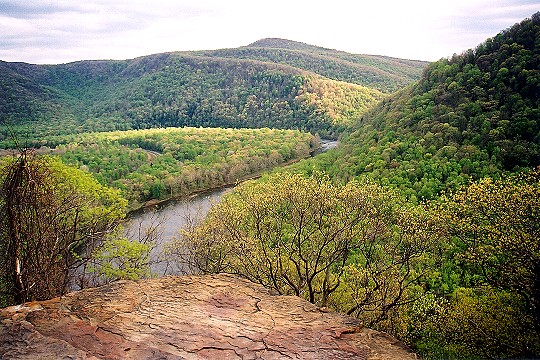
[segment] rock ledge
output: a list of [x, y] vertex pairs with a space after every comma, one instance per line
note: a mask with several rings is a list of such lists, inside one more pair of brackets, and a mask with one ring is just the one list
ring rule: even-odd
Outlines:
[[324, 311], [297, 297], [277, 296], [260, 286], [233, 276], [221, 274], [212, 276], [167, 277], [142, 281], [120, 281], [108, 286], [75, 292], [59, 298], [0, 309], [0, 359], [257, 359], [417, 359], [401, 342], [386, 334], [364, 328], [357, 320], [335, 313]]

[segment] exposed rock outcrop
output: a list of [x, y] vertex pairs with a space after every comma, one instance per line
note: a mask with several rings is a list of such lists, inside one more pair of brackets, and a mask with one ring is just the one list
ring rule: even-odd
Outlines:
[[0, 359], [249, 359], [416, 359], [415, 355], [399, 342], [388, 335], [364, 328], [354, 319], [331, 312], [326, 312], [299, 298], [290, 296], [276, 296], [261, 286], [224, 274], [212, 276], [167, 277], [143, 281], [123, 281], [107, 286], [71, 293], [64, 297], [0, 309]]

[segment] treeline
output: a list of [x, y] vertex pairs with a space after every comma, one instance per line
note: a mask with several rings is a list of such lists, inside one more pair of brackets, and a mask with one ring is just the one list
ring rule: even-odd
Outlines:
[[358, 130], [343, 138], [341, 148], [302, 165], [304, 172], [322, 168], [333, 177], [345, 181], [360, 176], [369, 176], [381, 183], [398, 187], [411, 199], [416, 200], [433, 198], [444, 191], [486, 176], [496, 176], [503, 172], [529, 168], [540, 164], [540, 97], [539, 42], [540, 16], [536, 14], [464, 54], [436, 62], [428, 66], [421, 80], [416, 84], [393, 95], [368, 112], [358, 123]]
[[58, 155], [65, 163], [92, 173], [102, 184], [121, 189], [133, 209], [149, 200], [170, 198], [188, 194], [197, 191], [234, 183], [246, 177], [277, 166], [289, 161], [306, 157], [318, 146], [318, 140], [310, 134], [292, 130], [199, 128], [167, 128], [159, 129], [121, 131], [102, 133], [88, 133], [54, 138], [45, 144], [39, 151]]
[[0, 128], [0, 147], [13, 147], [13, 136], [31, 147], [49, 136], [95, 131], [107, 131], [164, 127], [202, 126], [207, 127], [254, 128], [266, 127], [307, 131], [334, 138], [353, 117], [357, 117], [383, 97], [382, 93], [375, 89], [333, 80], [298, 68], [274, 63], [243, 59], [202, 56], [190, 53], [166, 53], [122, 61], [84, 61], [59, 65], [38, 65], [0, 62], [0, 117], [2, 121]]
[[357, 84], [376, 89], [384, 93], [391, 93], [403, 87], [420, 78], [422, 70], [427, 66], [427, 62], [399, 59], [381, 56], [352, 54], [340, 51], [322, 48], [298, 42], [281, 39], [263, 39], [244, 47], [233, 49], [194, 52], [206, 56], [249, 59], [284, 64], [315, 73], [331, 79]]

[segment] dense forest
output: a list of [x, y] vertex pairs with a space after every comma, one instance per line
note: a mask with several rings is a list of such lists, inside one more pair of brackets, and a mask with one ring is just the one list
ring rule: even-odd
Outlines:
[[195, 273], [230, 273], [237, 274], [282, 294], [300, 296], [319, 306], [328, 307], [362, 320], [366, 326], [388, 332], [405, 342], [427, 359], [537, 358], [540, 353], [540, 299], [539, 295], [540, 227], [540, 174], [539, 170], [527, 174], [513, 175], [497, 180], [486, 178], [473, 183], [450, 195], [419, 205], [412, 204], [394, 189], [366, 179], [339, 185], [323, 174], [304, 175], [285, 172], [242, 184], [212, 209], [202, 223], [183, 230], [180, 238], [168, 246], [172, 259]]
[[272, 38], [274, 39], [262, 39], [244, 47], [233, 49], [225, 49], [210, 51], [203, 51], [194, 53], [207, 56], [249, 59], [285, 64], [316, 73], [328, 78], [357, 84], [376, 89], [384, 93], [391, 93], [409, 84], [420, 77], [422, 70], [428, 63], [420, 61], [399, 59], [382, 56], [353, 54], [314, 46], [307, 44], [288, 40]]
[[[86, 235], [75, 231], [81, 213], [90, 225], [109, 208], [113, 209], [100, 232], [102, 241], [92, 254], [101, 267], [96, 272], [110, 279], [150, 277], [147, 260], [152, 241], [127, 241], [115, 226], [126, 203], [106, 185], [120, 188], [133, 204], [177, 195], [229, 182], [309, 154], [321, 136], [340, 137], [340, 147], [238, 185], [200, 222], [190, 222], [164, 250], [169, 261], [193, 273], [234, 273], [282, 294], [300, 296], [315, 304], [359, 318], [367, 326], [391, 333], [427, 359], [532, 358], [540, 357], [540, 159], [540, 12], [472, 49], [430, 64], [375, 56], [354, 55], [281, 39], [264, 39], [244, 48], [154, 55], [126, 61], [93, 61], [44, 66], [0, 62], [0, 113], [4, 121], [2, 146], [13, 147], [13, 137], [78, 168], [69, 168], [56, 158], [22, 155], [2, 160], [0, 294], [2, 303], [44, 297], [31, 293], [32, 274], [17, 274], [15, 264], [23, 255], [41, 254], [38, 245], [24, 249], [31, 241], [50, 208], [65, 216], [58, 226], [66, 242], [69, 267], [80, 259], [73, 255]], [[53, 288], [59, 293], [65, 290], [65, 271]], [[44, 231], [43, 244], [55, 244], [51, 231]], [[91, 199], [89, 207], [77, 208], [78, 198]], [[35, 186], [33, 179], [52, 179], [48, 185]], [[75, 201], [67, 212], [61, 205], [67, 200]], [[49, 189], [70, 189], [66, 196]], [[10, 214], [21, 217], [22, 226]], [[22, 204], [37, 210], [29, 213]]]
[[[540, 300], [538, 263], [540, 251], [540, 183], [538, 174], [540, 137], [540, 81], [539, 58], [540, 12], [464, 53], [430, 64], [419, 81], [385, 99], [357, 120], [355, 130], [343, 135], [339, 148], [293, 165], [256, 183], [244, 185], [212, 211], [201, 225], [185, 232], [182, 239], [196, 249], [211, 248], [204, 253], [177, 254], [180, 259], [202, 272], [227, 271], [240, 274], [284, 294], [295, 294], [321, 305], [327, 305], [361, 319], [370, 326], [390, 332], [410, 345], [425, 358], [536, 358], [540, 353]], [[248, 252], [257, 255], [257, 262], [246, 261], [243, 256]], [[230, 221], [239, 223], [240, 232], [229, 232]], [[253, 238], [259, 240], [239, 247], [231, 245]], [[349, 231], [353, 232], [345, 242], [340, 236]], [[282, 197], [288, 188], [298, 189]]]
[[132, 208], [136, 208], [147, 201], [173, 198], [187, 195], [193, 192], [235, 183], [245, 178], [285, 163], [306, 157], [318, 147], [317, 139], [310, 134], [292, 130], [260, 129], [190, 128], [186, 127], [92, 133], [88, 133], [51, 138], [45, 146], [40, 148], [40, 152], [50, 153], [58, 156], [64, 163], [80, 168], [93, 174], [100, 183], [120, 189]]
[[[40, 65], [0, 62], [0, 147], [13, 147], [12, 136], [30, 146], [39, 145], [39, 141], [49, 136], [90, 131], [103, 131], [190, 126], [245, 128], [267, 127], [308, 131], [328, 137], [336, 137], [347, 125], [383, 97], [383, 93], [402, 87], [418, 78], [426, 63], [374, 57], [362, 57], [335, 51], [326, 51], [324, 58], [304, 49], [305, 57], [301, 62], [285, 62], [278, 56], [248, 56], [242, 48], [206, 54], [199, 52], [184, 52], [157, 54], [125, 61], [85, 61], [56, 65]], [[367, 81], [352, 81], [346, 73], [352, 73], [367, 77]], [[278, 49], [271, 49], [271, 53], [279, 54]]]
[[307, 172], [318, 168], [343, 181], [360, 176], [368, 176], [382, 183], [400, 188], [411, 200], [432, 199], [442, 192], [487, 176], [497, 176], [502, 173], [536, 166], [540, 164], [540, 68], [538, 36], [538, 14], [531, 19], [504, 31], [473, 49], [429, 65], [419, 82], [385, 99], [357, 121], [357, 130], [343, 137], [341, 149], [300, 165]]

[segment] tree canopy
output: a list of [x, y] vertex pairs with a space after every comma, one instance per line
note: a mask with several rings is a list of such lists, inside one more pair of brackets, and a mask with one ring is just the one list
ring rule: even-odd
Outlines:
[[130, 202], [130, 207], [135, 208], [150, 200], [161, 200], [185, 195], [195, 191], [199, 191], [235, 183], [245, 178], [279, 165], [306, 157], [318, 147], [318, 141], [313, 135], [295, 130], [255, 129], [187, 128], [167, 128], [82, 134], [50, 138], [45, 144], [51, 146], [41, 148], [42, 151], [58, 155], [64, 162], [90, 172], [104, 185], [115, 187], [122, 190], [123, 194]]
[[344, 181], [363, 176], [370, 177], [381, 183], [399, 188], [409, 199], [416, 200], [436, 198], [443, 190], [450, 190], [487, 176], [496, 177], [503, 173], [523, 170], [540, 165], [540, 44], [538, 40], [540, 18], [539, 13], [504, 31], [476, 48], [429, 65], [418, 83], [400, 91], [383, 100], [359, 119], [356, 130], [342, 138], [341, 148], [298, 166], [308, 173], [313, 169], [326, 171], [331, 177]]
[[81, 255], [86, 248], [91, 248], [112, 231], [125, 213], [126, 202], [117, 191], [102, 186], [90, 175], [61, 163], [58, 159], [47, 157], [37, 157], [25, 150], [19, 156], [3, 160], [1, 175], [2, 186], [0, 194], [0, 300], [3, 305], [35, 300], [45, 300], [65, 293], [69, 288], [72, 272], [77, 264], [86, 261]]
[[212, 208], [206, 219], [199, 225], [185, 231], [170, 252], [178, 256], [178, 261], [186, 263], [191, 269], [205, 273], [229, 272], [237, 274], [284, 294], [295, 294], [321, 306], [332, 306], [350, 314], [357, 316], [374, 325], [387, 318], [388, 314], [414, 297], [412, 289], [420, 283], [424, 275], [419, 265], [429, 259], [428, 254], [435, 249], [436, 229], [429, 227], [429, 213], [408, 206], [396, 193], [372, 183], [351, 182], [343, 186], [336, 186], [323, 175], [306, 178], [301, 175], [281, 174], [266, 178], [262, 181], [245, 183], [235, 188], [234, 192]]
[[[197, 53], [166, 53], [121, 61], [86, 61], [57, 65], [37, 65], [0, 62], [0, 92], [7, 95], [0, 97], [0, 116], [5, 124], [0, 125], [0, 147], [13, 147], [6, 124], [19, 139], [26, 141], [27, 146], [40, 146], [40, 141], [52, 135], [62, 135], [82, 132], [192, 126], [240, 128], [260, 128], [267, 127], [308, 131], [326, 136], [337, 137], [342, 128], [350, 124], [351, 116], [357, 117], [384, 96], [382, 92], [371, 87], [327, 78], [318, 73], [287, 65], [277, 63], [272, 59], [261, 61], [244, 58], [207, 56]], [[361, 67], [353, 71], [365, 71]], [[365, 65], [370, 69], [376, 65]]]

